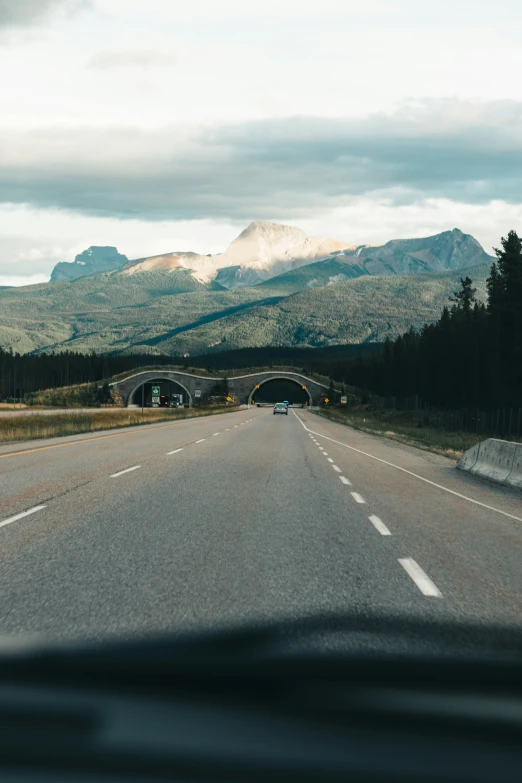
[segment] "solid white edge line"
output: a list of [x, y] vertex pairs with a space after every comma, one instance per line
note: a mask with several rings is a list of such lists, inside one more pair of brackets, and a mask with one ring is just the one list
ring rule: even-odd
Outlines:
[[342, 483], [346, 485], [351, 485], [351, 481], [346, 477], [342, 475], [339, 477]]
[[172, 451], [167, 453], [167, 455], [170, 455], [175, 454], [182, 451], [184, 449], [182, 448], [178, 448]]
[[133, 471], [137, 469], [141, 468], [141, 465], [135, 465], [137, 466], [133, 466], [126, 469], [110, 475], [111, 479]]
[[339, 473], [341, 473], [342, 472], [340, 468], [337, 465], [333, 464], [332, 463], [332, 468]]
[[312, 432], [318, 436], [343, 447], [394, 468], [419, 480], [478, 506], [515, 520], [522, 523], [522, 518], [496, 508], [469, 497], [423, 477], [395, 464], [381, 458], [375, 456], [325, 435], [312, 431], [304, 424], [296, 413], [292, 411], [307, 432]]
[[386, 536], [392, 535], [391, 533], [384, 523], [380, 519], [380, 518], [375, 515], [369, 515], [369, 519], [381, 535]]
[[413, 558], [404, 558], [398, 560], [398, 561], [418, 587], [423, 594], [427, 596], [438, 597], [442, 597], [442, 594], [433, 582], [422, 569]]
[[366, 502], [364, 499], [359, 493], [355, 492], [352, 492], [350, 493], [356, 502], [361, 504], [365, 504]]
[[10, 524], [23, 518], [33, 514], [47, 507], [44, 505], [39, 505], [13, 516], [6, 519], [0, 522], [0, 527]]

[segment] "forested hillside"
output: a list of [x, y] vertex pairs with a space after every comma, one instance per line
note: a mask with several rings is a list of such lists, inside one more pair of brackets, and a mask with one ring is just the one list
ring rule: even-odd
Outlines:
[[355, 360], [346, 371], [352, 382], [382, 395], [420, 395], [426, 402], [448, 408], [478, 407], [486, 410], [506, 406], [520, 407], [522, 398], [522, 240], [512, 230], [497, 252], [497, 260], [492, 266], [487, 280], [488, 304], [481, 303], [474, 269], [462, 281], [452, 298], [453, 304], [445, 307], [436, 323], [427, 325], [419, 332], [411, 330], [394, 341], [387, 341], [381, 352]]
[[[437, 318], [443, 305], [459, 278], [458, 272], [435, 275], [380, 277], [365, 276], [339, 282], [340, 262], [330, 261], [311, 265], [277, 277], [265, 284], [231, 291], [214, 290], [215, 284], [206, 285], [196, 281], [188, 270], [142, 272], [138, 275], [125, 276], [118, 272], [83, 278], [70, 283], [54, 283], [0, 291], [0, 346], [21, 352], [61, 350], [165, 354], [199, 354], [214, 351], [266, 345], [319, 346], [369, 341], [378, 342], [388, 337], [396, 337], [411, 326], [418, 327]], [[472, 268], [480, 296], [484, 297], [488, 266]]]

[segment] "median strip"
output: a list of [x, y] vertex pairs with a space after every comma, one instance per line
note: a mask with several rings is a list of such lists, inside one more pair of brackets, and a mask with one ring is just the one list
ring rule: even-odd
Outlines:
[[45, 508], [45, 505], [39, 505], [4, 520], [0, 523], [0, 527], [2, 527], [12, 523], [18, 520], [33, 514]]

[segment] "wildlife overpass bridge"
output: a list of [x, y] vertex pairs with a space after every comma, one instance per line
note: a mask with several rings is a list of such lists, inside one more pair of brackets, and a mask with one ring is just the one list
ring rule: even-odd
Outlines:
[[[247, 404], [257, 401], [275, 401], [272, 399], [277, 390], [287, 389], [289, 396], [284, 399], [292, 400], [292, 391], [295, 399], [312, 405], [317, 404], [321, 395], [329, 391], [329, 387], [297, 372], [270, 370], [227, 378], [228, 388], [241, 404]], [[168, 385], [170, 389], [183, 393], [185, 399], [190, 407], [213, 392], [217, 385], [225, 380], [221, 377], [201, 376], [188, 372], [160, 368], [137, 371], [122, 378], [108, 383], [111, 387], [119, 392], [126, 406], [141, 405], [142, 397], [142, 387], [149, 390], [153, 384]]]

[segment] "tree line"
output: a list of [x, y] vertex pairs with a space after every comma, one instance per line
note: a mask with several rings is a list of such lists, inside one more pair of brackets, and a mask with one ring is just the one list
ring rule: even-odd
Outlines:
[[382, 349], [373, 355], [357, 358], [343, 369], [343, 376], [353, 384], [382, 396], [401, 396], [418, 395], [428, 403], [444, 408], [480, 408], [484, 410], [510, 406], [519, 407], [522, 403], [522, 241], [514, 230], [501, 240], [501, 248], [495, 250], [496, 258], [487, 281], [488, 304], [476, 300], [472, 278], [461, 278], [460, 289], [453, 294], [451, 306], [445, 306], [437, 323], [425, 325], [420, 331], [411, 330], [393, 341], [387, 340]]
[[82, 384], [103, 385], [104, 380], [120, 373], [146, 366], [174, 365], [186, 370], [200, 368], [216, 374], [225, 374], [230, 370], [255, 367], [292, 366], [299, 368], [304, 372], [328, 375], [340, 360], [344, 361], [357, 355], [362, 351], [369, 352], [379, 350], [379, 344], [369, 344], [365, 346], [351, 345], [312, 349], [275, 347], [249, 348], [190, 357], [180, 356], [140, 354], [136, 355], [83, 353], [76, 353], [71, 351], [34, 354], [21, 354], [0, 348], [0, 400], [10, 400], [45, 389], [55, 389]]

